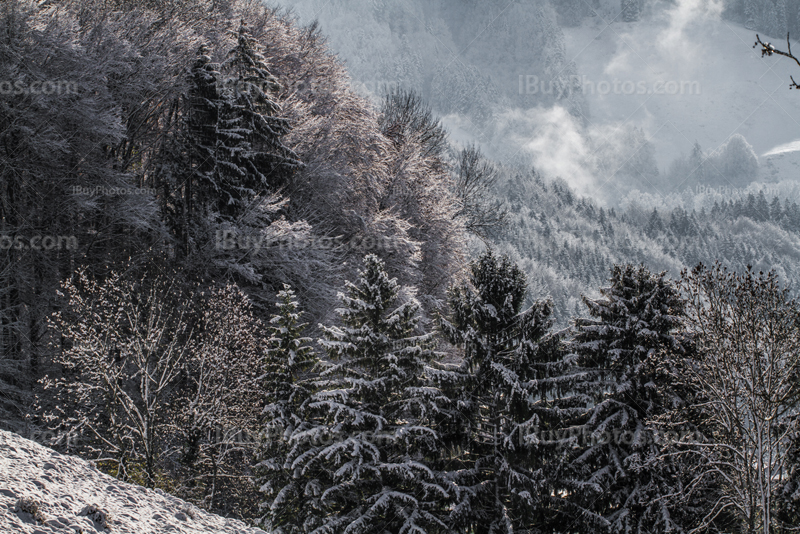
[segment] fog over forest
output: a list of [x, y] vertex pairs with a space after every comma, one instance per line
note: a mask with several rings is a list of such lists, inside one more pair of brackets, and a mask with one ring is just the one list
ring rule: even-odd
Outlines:
[[[278, 4], [291, 7], [301, 22], [318, 21], [331, 46], [346, 63], [355, 87], [377, 98], [391, 88], [408, 88], [421, 94], [441, 117], [453, 140], [460, 143], [478, 142], [486, 154], [500, 162], [535, 166], [545, 177], [561, 177], [579, 192], [618, 206], [632, 189], [659, 195], [700, 187], [743, 188], [751, 182], [794, 181], [800, 158], [785, 153], [799, 137], [800, 99], [786, 89], [794, 65], [777, 57], [765, 58], [752, 46], [755, 29], [767, 39], [785, 44], [785, 31], [796, 28], [796, 6], [790, 1], [786, 21], [781, 26], [760, 12], [747, 30], [743, 2], [716, 0], [645, 0], [636, 21], [626, 21], [618, 0], [576, 2], [569, 0], [517, 2], [409, 1], [397, 2], [364, 1], [284, 0]], [[679, 164], [690, 156], [696, 142], [707, 154], [722, 150], [736, 134], [743, 136], [761, 162], [760, 171], [701, 183]]]
[[[582, 308], [581, 293], [592, 294], [605, 277], [605, 265], [621, 261], [641, 262], [676, 276], [683, 266], [717, 261], [738, 268], [751, 264], [761, 269], [776, 269], [787, 284], [796, 287], [793, 261], [777, 261], [800, 253], [792, 233], [772, 232], [770, 224], [786, 217], [800, 197], [800, 97], [789, 86], [795, 63], [784, 58], [763, 55], [754, 44], [756, 34], [786, 49], [785, 34], [800, 35], [797, 4], [763, 0], [647, 0], [626, 4], [617, 0], [501, 2], [432, 1], [358, 1], [286, 0], [279, 3], [303, 24], [317, 23], [331, 48], [347, 65], [352, 88], [378, 104], [387, 92], [409, 90], [419, 94], [445, 127], [452, 147], [477, 146], [499, 174], [492, 193], [510, 214], [506, 231], [495, 234], [492, 242], [523, 264], [533, 286], [556, 300], [556, 314], [565, 321]], [[564, 185], [578, 204], [553, 198]], [[786, 209], [774, 211], [775, 200]]]

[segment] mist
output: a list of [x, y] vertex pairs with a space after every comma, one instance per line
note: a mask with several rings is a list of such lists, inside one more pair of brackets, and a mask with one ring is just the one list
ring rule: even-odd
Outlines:
[[732, 137], [740, 134], [764, 161], [782, 158], [754, 179], [775, 182], [792, 178], [785, 175], [786, 159], [800, 159], [800, 152], [784, 148], [800, 138], [800, 97], [787, 90], [793, 64], [765, 57], [752, 47], [756, 33], [726, 16], [723, 0], [645, 0], [638, 21], [624, 22], [618, 1], [597, 0], [577, 16], [565, 11], [566, 0], [514, 3], [504, 7], [443, 0], [432, 2], [327, 2], [320, 0], [282, 0], [281, 5], [291, 8], [302, 24], [317, 19], [332, 48], [348, 65], [356, 89], [377, 103], [385, 92], [402, 88], [421, 93], [449, 130], [454, 146], [477, 143], [487, 156], [504, 165], [533, 167], [547, 178], [562, 178], [577, 191], [610, 205], [634, 191], [660, 196], [680, 193], [693, 179], [673, 173], [698, 144], [707, 155], [723, 149]]

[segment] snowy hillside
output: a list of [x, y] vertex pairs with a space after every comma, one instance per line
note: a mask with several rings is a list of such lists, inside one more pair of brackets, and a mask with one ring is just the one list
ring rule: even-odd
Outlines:
[[[152, 534], [170, 532], [188, 534], [214, 533], [263, 534], [262, 530], [248, 527], [244, 523], [210, 514], [174, 497], [138, 486], [121, 482], [99, 471], [90, 463], [79, 458], [63, 455], [9, 432], [0, 431], [0, 533], [85, 533], [103, 531], [103, 520], [108, 526], [106, 533]], [[36, 503], [40, 516], [36, 520], [34, 509], [27, 503]]]
[[800, 140], [778, 146], [762, 155], [760, 158], [761, 170], [761, 179], [765, 182], [769, 182], [783, 180], [795, 180], [800, 181]]

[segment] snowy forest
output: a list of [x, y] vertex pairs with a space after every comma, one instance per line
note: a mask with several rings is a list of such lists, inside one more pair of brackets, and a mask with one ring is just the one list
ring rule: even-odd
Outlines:
[[[6, 0], [0, 4], [0, 428], [89, 461], [105, 474], [183, 499], [205, 510], [275, 533], [789, 533], [800, 529], [800, 236], [800, 184], [791, 151], [759, 149], [761, 138], [734, 132], [715, 145], [695, 141], [664, 156], [646, 124], [592, 128], [590, 110], [600, 104], [566, 85], [582, 72], [567, 50], [573, 30], [608, 16], [631, 27], [702, 0], [533, 0], [503, 7], [463, 0], [342, 2], [316, 11], [304, 0], [274, 4], [256, 0]], [[795, 78], [780, 75], [780, 98], [794, 98], [800, 71], [790, 36], [800, 32], [800, 9], [793, 0], [709, 0], [721, 22], [751, 35], [741, 51], [789, 68]], [[572, 167], [517, 142], [532, 115], [512, 115], [531, 95], [517, 90], [530, 76], [555, 81], [560, 90], [535, 94], [536, 116], [556, 118], [564, 144], [578, 142], [591, 156]], [[451, 60], [442, 55], [426, 61], [425, 47], [459, 50], [481, 44]], [[510, 64], [527, 64], [520, 86], [516, 73], [504, 86]]]

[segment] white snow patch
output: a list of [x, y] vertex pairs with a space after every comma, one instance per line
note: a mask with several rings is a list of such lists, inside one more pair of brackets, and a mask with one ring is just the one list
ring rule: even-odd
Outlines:
[[800, 181], [800, 144], [799, 142], [797, 148], [793, 149], [787, 146], [778, 151], [779, 146], [760, 158], [760, 180], [764, 182]]
[[[248, 526], [240, 521], [213, 515], [175, 497], [121, 481], [100, 472], [90, 462], [74, 457], [63, 455], [10, 432], [0, 431], [0, 532], [35, 534], [66, 533], [155, 534], [165, 533], [188, 534], [265, 534], [262, 530]], [[29, 512], [18, 510], [17, 503], [33, 500], [43, 516], [37, 521]], [[103, 528], [102, 521], [108, 521], [108, 529]]]
[[800, 151], [800, 140], [796, 140], [794, 141], [780, 145], [764, 153], [762, 157], [768, 157], [787, 153]]

